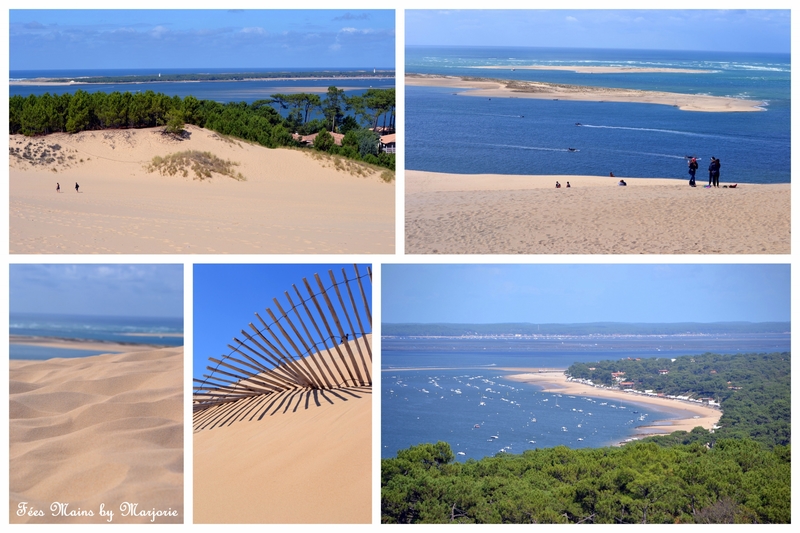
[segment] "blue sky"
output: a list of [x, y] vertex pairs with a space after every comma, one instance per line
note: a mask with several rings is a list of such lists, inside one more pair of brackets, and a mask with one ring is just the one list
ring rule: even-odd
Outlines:
[[395, 10], [20, 10], [10, 10], [10, 70], [66, 69], [188, 68], [393, 68], [395, 60]]
[[51, 264], [33, 265], [10, 264], [10, 313], [42, 313], [97, 316], [168, 317], [183, 317], [183, 265], [86, 265]]
[[[326, 288], [331, 286], [328, 270], [333, 270], [337, 280], [342, 280], [342, 267], [346, 270], [348, 279], [355, 279], [353, 264], [299, 264], [251, 265], [195, 264], [193, 277], [194, 335], [193, 376], [200, 377], [205, 371], [209, 356], [218, 357], [231, 351], [226, 346], [236, 337], [242, 339], [241, 330], [245, 329], [249, 332], [248, 322], [260, 327], [256, 312], [269, 324], [271, 320], [265, 311], [267, 307], [278, 313], [272, 299], [277, 298], [284, 310], [289, 312], [288, 301], [283, 294], [288, 291], [296, 305], [298, 301], [292, 285], [296, 285], [303, 295], [308, 295], [302, 282], [305, 277], [318, 294], [314, 273], [318, 274]], [[362, 281], [370, 306], [372, 301], [371, 283], [367, 277]], [[367, 275], [367, 265], [358, 264], [359, 274], [363, 276]], [[356, 284], [350, 287], [356, 292]], [[341, 295], [347, 300], [349, 296]]]
[[408, 10], [405, 15], [406, 45], [505, 46], [685, 50], [790, 53], [790, 10], [704, 10], [684, 9], [676, 10], [503, 10], [486, 11], [466, 10]]
[[659, 322], [790, 321], [790, 269], [788, 265], [688, 265], [680, 264], [658, 265], [396, 265], [382, 265], [382, 323], [520, 323]]

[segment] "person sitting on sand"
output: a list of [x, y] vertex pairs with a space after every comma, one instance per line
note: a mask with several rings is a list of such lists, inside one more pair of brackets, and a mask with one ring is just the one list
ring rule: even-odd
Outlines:
[[567, 188], [571, 188], [571, 186], [569, 182], [567, 180], [566, 187]]
[[57, 193], [60, 193], [60, 183], [57, 182]]
[[627, 183], [623, 180], [625, 179], [621, 179], [618, 184], [620, 186], [627, 186]]
[[610, 177], [615, 177], [613, 173], [614, 172], [610, 172]]
[[75, 188], [76, 192], [79, 192], [79, 185], [76, 181]]
[[556, 183], [555, 187], [557, 188], [561, 188], [561, 185], [557, 180]]

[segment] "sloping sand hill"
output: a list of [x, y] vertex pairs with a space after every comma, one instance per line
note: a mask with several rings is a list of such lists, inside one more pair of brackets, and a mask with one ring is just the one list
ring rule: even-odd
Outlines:
[[[335, 388], [318, 390], [299, 388], [237, 401], [194, 414], [194, 522], [199, 523], [371, 523], [372, 386], [336, 386], [342, 381], [329, 356], [318, 354], [309, 358], [317, 376], [325, 376], [334, 382]], [[371, 361], [366, 353], [362, 359], [350, 340], [355, 362], [363, 379], [371, 374]], [[317, 367], [313, 359], [328, 363]]]
[[[448, 174], [409, 170], [405, 172], [406, 253], [417, 254], [596, 254], [600, 253], [713, 254], [789, 254], [791, 239], [791, 184], [738, 184], [736, 188], [715, 188], [689, 187], [687, 180], [625, 177], [626, 187], [617, 186], [619, 178], [557, 175], [548, 176], [472, 175]], [[556, 180], [563, 188], [555, 189]]]
[[[306, 150], [272, 149], [225, 138], [207, 130], [187, 125], [184, 140], [162, 134], [162, 128], [95, 131], [32, 138], [10, 135], [10, 253], [394, 253], [394, 184], [381, 181], [379, 171], [368, 175], [358, 175], [336, 168], [333, 160], [312, 158]], [[197, 180], [190, 171], [188, 177], [147, 172], [146, 167], [153, 158], [190, 150], [209, 152], [219, 158], [239, 164], [233, 169], [246, 178], [246, 182], [215, 174], [211, 179]]]
[[[183, 347], [69, 359], [52, 359], [44, 361], [10, 361], [10, 512], [10, 523], [108, 523], [109, 517], [100, 515], [101, 505], [114, 513], [111, 523], [183, 523]], [[53, 516], [51, 506], [55, 501], [67, 505], [66, 512], [91, 512], [93, 516]], [[135, 505], [137, 515], [155, 510], [170, 513], [166, 516], [123, 516], [126, 502]], [[26, 509], [43, 511], [43, 516], [17, 515], [23, 501]]]

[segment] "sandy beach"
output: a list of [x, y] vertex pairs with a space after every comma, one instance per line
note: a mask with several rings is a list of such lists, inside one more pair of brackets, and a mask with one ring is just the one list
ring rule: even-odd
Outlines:
[[[790, 254], [790, 184], [738, 184], [737, 188], [706, 189], [689, 187], [686, 180], [625, 177], [626, 187], [617, 186], [620, 177], [577, 176], [463, 175], [406, 170], [406, 253], [417, 254], [541, 254], [652, 253], [667, 254]], [[557, 180], [563, 185], [561, 189], [554, 188]], [[569, 181], [572, 188], [564, 188]]]
[[[10, 253], [394, 253], [394, 184], [381, 181], [381, 170], [360, 175], [335, 168], [335, 161], [323, 156], [318, 160], [302, 150], [265, 148], [242, 141], [224, 138], [208, 130], [186, 125], [189, 138], [181, 140], [161, 133], [162, 128], [94, 131], [32, 138], [10, 135]], [[197, 180], [191, 172], [187, 177], [148, 172], [146, 167], [154, 158], [190, 150], [206, 152], [238, 164], [232, 168], [246, 178], [246, 182], [215, 174], [211, 179]], [[80, 193], [75, 192], [75, 182], [80, 184]], [[62, 192], [55, 192], [58, 181]]]
[[675, 431], [689, 431], [698, 426], [708, 430], [712, 429], [722, 416], [721, 410], [706, 406], [667, 398], [654, 397], [595, 387], [575, 382], [566, 381], [563, 371], [550, 371], [540, 373], [534, 369], [513, 369], [508, 368], [500, 370], [512, 371], [529, 370], [524, 373], [504, 376], [508, 379], [540, 386], [546, 392], [606, 399], [646, 405], [668, 411], [678, 417], [663, 425], [639, 426], [635, 428], [636, 436], [663, 434], [668, 434]]
[[[146, 351], [151, 350], [155, 347], [163, 347], [153, 345], [133, 343], [121, 343], [102, 341], [93, 341], [81, 339], [77, 339], [53, 337], [45, 337], [14, 335], [9, 335], [9, 344], [36, 346], [80, 350], [106, 350], [109, 352], [123, 352]], [[170, 334], [165, 336], [175, 337], [183, 335]], [[130, 336], [138, 336], [135, 333]]]
[[[329, 80], [339, 89], [348, 90], [358, 90], [363, 87], [342, 87], [336, 83], [349, 79], [366, 80], [381, 80], [395, 76], [394, 75], [380, 76], [338, 77], [305, 77], [247, 78], [232, 80], [167, 80], [154, 82], [150, 81], [137, 81], [123, 82], [117, 81], [113, 84], [136, 85], [141, 85], [153, 83], [222, 83], [234, 81], [239, 82], [261, 82], [266, 81], [270, 82], [283, 81], [312, 81]], [[9, 80], [9, 85], [24, 86], [64, 86], [100, 84], [102, 82], [87, 82], [78, 77], [73, 80], [65, 81], [55, 81], [60, 78], [38, 78]], [[304, 87], [288, 86], [275, 89], [280, 92], [291, 93], [305, 92], [320, 93], [326, 93], [329, 87], [311, 86]]]
[[[183, 523], [183, 347], [69, 359], [52, 359], [44, 361], [10, 360], [10, 426], [9, 430], [10, 482], [10, 523], [109, 523], [109, 516], [100, 516], [100, 508], [113, 511], [112, 523]], [[17, 515], [23, 501], [27, 510], [43, 511], [43, 516]], [[68, 506], [54, 508], [57, 515], [52, 515], [51, 506], [55, 501]], [[79, 516], [68, 515], [80, 511]]]
[[641, 103], [668, 105], [687, 111], [708, 112], [740, 112], [763, 111], [764, 102], [726, 97], [616, 88], [586, 86], [510, 80], [437, 76], [407, 75], [405, 79], [406, 86], [425, 86], [448, 87], [464, 90], [456, 94], [473, 97], [530, 98], [557, 100]]
[[[372, 523], [372, 386], [340, 386], [336, 371], [326, 376], [335, 386], [330, 389], [293, 388], [277, 393], [257, 396], [209, 408], [194, 413], [194, 522], [200, 523]], [[357, 366], [362, 377], [371, 376], [371, 361], [356, 356]], [[330, 359], [326, 354], [323, 358], [332, 367]]]
[[471, 68], [497, 70], [553, 70], [592, 74], [641, 73], [709, 73], [714, 71], [709, 70], [660, 67], [636, 67], [614, 66], [591, 66], [569, 65], [524, 65], [520, 66], [496, 65], [490, 65], [486, 66], [477, 66]]

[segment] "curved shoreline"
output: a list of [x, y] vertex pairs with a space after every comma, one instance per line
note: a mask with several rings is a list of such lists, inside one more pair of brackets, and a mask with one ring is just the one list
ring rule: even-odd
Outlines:
[[746, 100], [737, 98], [617, 88], [573, 85], [530, 81], [507, 80], [488, 78], [479, 78], [407, 74], [405, 78], [405, 86], [423, 86], [448, 87], [465, 90], [455, 94], [476, 97], [527, 98], [557, 100], [656, 104], [673, 106], [685, 111], [708, 112], [746, 112], [767, 111], [763, 107], [767, 102]]
[[506, 375], [504, 378], [541, 387], [543, 392], [607, 399], [648, 406], [668, 413], [675, 414], [677, 418], [666, 420], [664, 424], [635, 426], [633, 437], [637, 437], [669, 434], [675, 431], [689, 431], [698, 426], [711, 430], [719, 421], [723, 411], [706, 405], [659, 397], [644, 396], [620, 390], [596, 387], [572, 381], [567, 381], [563, 372], [540, 372], [536, 369], [506, 368], [497, 369], [513, 372], [527, 370], [523, 373]]
[[541, 392], [605, 399], [647, 406], [662, 413], [673, 414], [674, 418], [664, 419], [655, 424], [649, 424], [632, 427], [633, 433], [628, 438], [614, 444], [617, 445], [648, 436], [669, 434], [675, 431], [690, 431], [698, 426], [711, 431], [722, 416], [722, 411], [705, 405], [659, 397], [644, 396], [619, 390], [594, 387], [565, 379], [564, 368], [495, 367], [409, 367], [383, 368], [381, 372], [393, 372], [435, 370], [493, 370], [507, 372], [502, 377], [509, 380], [533, 385], [541, 388]]

